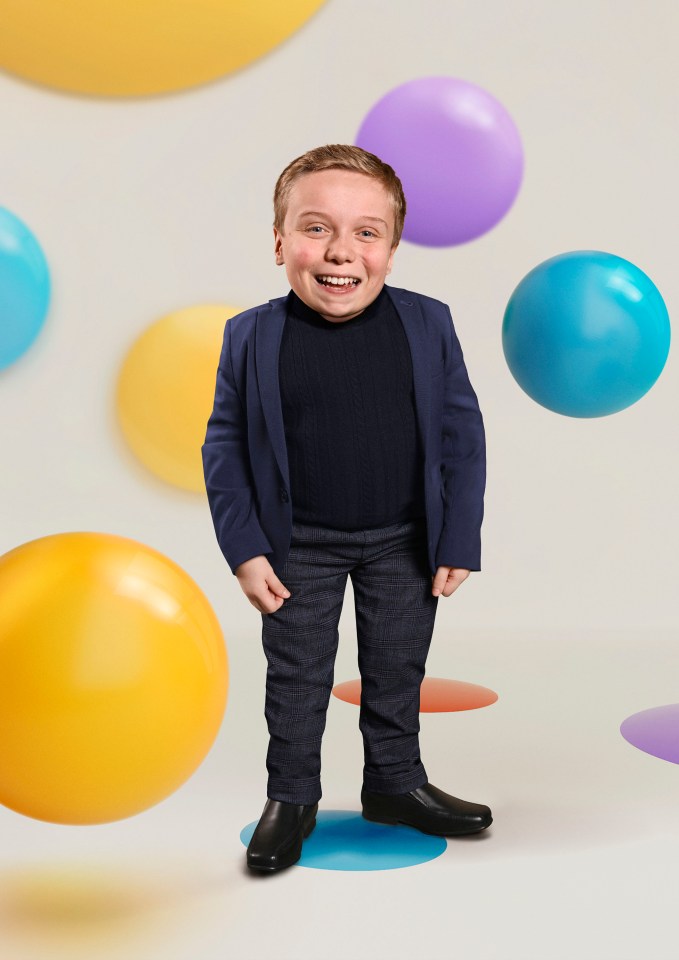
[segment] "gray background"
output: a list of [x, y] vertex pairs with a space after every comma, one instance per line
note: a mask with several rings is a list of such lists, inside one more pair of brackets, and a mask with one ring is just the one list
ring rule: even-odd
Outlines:
[[[466, 958], [670, 958], [675, 950], [669, 909], [679, 843], [675, 766], [634, 750], [618, 733], [623, 718], [638, 710], [676, 701], [676, 573], [678, 458], [675, 437], [679, 392], [674, 349], [658, 382], [636, 405], [611, 417], [589, 420], [558, 416], [528, 399], [509, 374], [501, 348], [502, 313], [517, 282], [539, 261], [573, 249], [599, 249], [626, 258], [650, 275], [673, 317], [677, 300], [677, 7], [669, 2], [424, 2], [330, 0], [295, 36], [247, 68], [201, 88], [153, 98], [117, 100], [63, 94], [5, 75], [0, 78], [0, 201], [30, 224], [49, 258], [55, 289], [46, 327], [28, 354], [1, 374], [2, 552], [47, 533], [90, 529], [132, 536], [167, 554], [198, 581], [222, 621], [231, 663], [230, 699], [220, 736], [204, 764], [184, 788], [153, 809], [121, 823], [83, 829], [43, 824], [0, 808], [0, 930], [13, 956], [164, 957], [391, 958], [454, 950]], [[261, 884], [245, 874], [239, 830], [260, 815], [265, 799], [264, 660], [260, 616], [244, 597], [217, 547], [206, 498], [176, 490], [154, 477], [131, 455], [117, 426], [112, 395], [119, 366], [136, 336], [165, 311], [215, 301], [243, 308], [288, 291], [284, 269], [274, 266], [271, 197], [277, 175], [293, 157], [323, 142], [352, 142], [366, 112], [387, 90], [412, 78], [439, 74], [459, 77], [484, 87], [506, 105], [520, 130], [527, 158], [522, 190], [507, 217], [487, 235], [460, 247], [432, 249], [401, 243], [389, 282], [437, 297], [449, 303], [486, 423], [489, 473], [481, 566], [452, 597], [441, 599], [427, 673], [490, 685], [500, 700], [487, 710], [422, 716], [422, 756], [432, 781], [447, 792], [491, 805], [496, 821], [483, 837], [451, 842], [444, 856], [416, 868], [355, 874], [294, 868]], [[322, 809], [359, 809], [362, 755], [357, 708], [331, 698], [324, 749]], [[351, 585], [347, 587], [335, 681], [358, 676]]]

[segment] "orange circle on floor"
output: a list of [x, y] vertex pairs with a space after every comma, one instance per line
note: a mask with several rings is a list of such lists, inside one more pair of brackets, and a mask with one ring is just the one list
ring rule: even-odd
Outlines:
[[[498, 694], [489, 688], [477, 684], [444, 678], [425, 677], [421, 685], [420, 698], [420, 712], [450, 712], [474, 709], [490, 705], [498, 699]], [[337, 698], [346, 702], [360, 705], [361, 691], [361, 680], [350, 680], [334, 686], [332, 692]]]

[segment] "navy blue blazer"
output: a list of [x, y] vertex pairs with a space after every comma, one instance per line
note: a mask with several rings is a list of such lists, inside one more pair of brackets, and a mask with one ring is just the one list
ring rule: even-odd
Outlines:
[[[292, 530], [292, 510], [287, 453], [279, 385], [279, 353], [286, 316], [287, 297], [277, 298], [243, 312], [227, 320], [216, 379], [214, 403], [201, 449], [206, 489], [218, 544], [233, 574], [240, 563], [259, 555], [265, 555], [279, 578], [289, 550]], [[486, 477], [485, 431], [475, 392], [470, 383], [449, 308], [444, 302], [410, 291], [385, 285], [405, 330], [411, 351], [417, 423], [424, 442], [424, 483], [429, 567], [433, 577], [438, 566], [452, 566], [480, 571], [480, 538]]]

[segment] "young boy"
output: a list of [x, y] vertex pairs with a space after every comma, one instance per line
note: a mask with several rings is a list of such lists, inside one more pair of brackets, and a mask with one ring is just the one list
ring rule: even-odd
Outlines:
[[247, 598], [262, 615], [262, 637], [267, 663], [265, 714], [269, 732], [267, 801], [246, 853], [249, 868], [274, 872], [295, 863], [314, 824], [320, 797], [320, 755], [338, 642], [337, 630], [348, 575], [354, 589], [361, 691], [359, 725], [364, 741], [362, 816], [381, 823], [405, 823], [429, 834], [449, 836], [483, 831], [493, 821], [488, 806], [454, 798], [428, 782], [418, 746], [420, 691], [440, 594], [448, 598], [479, 564], [485, 481], [485, 437], [482, 417], [447, 306], [440, 301], [385, 284], [403, 228], [406, 205], [401, 183], [392, 168], [374, 155], [352, 145], [326, 145], [296, 158], [280, 175], [274, 193], [275, 263], [286, 266], [290, 294], [245, 311], [227, 321], [217, 376], [215, 400], [202, 451], [206, 488], [219, 546]]

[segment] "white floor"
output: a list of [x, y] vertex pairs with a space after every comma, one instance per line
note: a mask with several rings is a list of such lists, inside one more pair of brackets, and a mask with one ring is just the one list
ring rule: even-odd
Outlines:
[[[171, 797], [147, 812], [112, 825], [71, 827], [41, 823], [0, 808], [0, 954], [6, 959], [188, 960], [232, 957], [285, 960], [373, 960], [452, 955], [470, 960], [676, 960], [675, 913], [679, 839], [676, 766], [638, 751], [621, 737], [618, 726], [628, 714], [677, 699], [673, 636], [597, 633], [582, 637], [556, 631], [538, 635], [466, 635], [447, 645], [438, 634], [427, 665], [430, 676], [451, 676], [491, 686], [501, 697], [492, 707], [462, 713], [422, 715], [420, 742], [430, 780], [448, 792], [492, 806], [494, 825], [478, 836], [449, 840], [447, 852], [433, 861], [405, 869], [355, 873], [295, 867], [272, 876], [250, 876], [238, 832], [259, 816], [265, 800], [266, 727], [262, 711], [264, 657], [258, 674], [245, 636], [230, 638], [232, 685], [227, 713], [218, 741], [199, 771]], [[332, 698], [323, 750], [323, 809], [359, 809], [362, 757], [357, 708]], [[335, 682], [353, 677], [351, 638], [342, 641]]]

